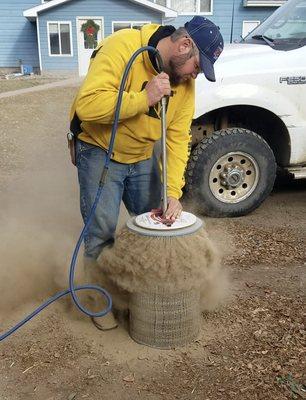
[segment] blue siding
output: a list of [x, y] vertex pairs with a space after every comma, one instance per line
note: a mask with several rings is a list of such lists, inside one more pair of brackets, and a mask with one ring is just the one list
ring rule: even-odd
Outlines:
[[[126, 0], [74, 0], [40, 13], [38, 19], [40, 34], [42, 68], [44, 71], [51, 70], [65, 70], [78, 71], [78, 60], [77, 41], [76, 18], [84, 16], [99, 16], [104, 17], [104, 35], [108, 36], [112, 31], [112, 21], [120, 20], [131, 21], [138, 21], [145, 20], [154, 23], [162, 23], [162, 18], [162, 14]], [[41, 4], [41, 0], [0, 0], [0, 67], [19, 67], [19, 58], [24, 63], [39, 67], [39, 60], [36, 27], [36, 23], [28, 21], [23, 15], [23, 11], [30, 8]], [[243, 7], [243, 0], [213, 0], [213, 6], [212, 15], [206, 16], [219, 26], [226, 42], [230, 42], [232, 15], [232, 6], [235, 1], [233, 32], [233, 40], [240, 40], [243, 20], [257, 20], [262, 21], [274, 11], [276, 7]], [[47, 21], [62, 21], [71, 21], [72, 29], [73, 57], [50, 57], [48, 53]], [[163, 21], [166, 24], [171, 24], [177, 27], [183, 26], [186, 21], [191, 19], [193, 15], [188, 16], [180, 16], [175, 19], [170, 19]]]
[[[254, 21], [258, 21], [262, 22], [270, 15], [275, 11], [276, 7], [244, 7], [242, 3], [238, 1], [234, 11], [233, 35], [233, 40], [241, 40], [243, 21], [247, 21], [249, 20]], [[228, 42], [229, 41], [231, 29], [231, 23], [228, 23], [225, 34]], [[231, 13], [231, 19], [232, 17], [232, 11]]]
[[[243, 7], [243, 0], [217, 0], [213, 0], [213, 6], [212, 15], [207, 15], [206, 17], [211, 20], [217, 25], [219, 26], [225, 42], [230, 42], [233, 8], [233, 1], [235, 6], [234, 9], [233, 32], [233, 40], [241, 40], [243, 20], [261, 21], [265, 20], [277, 7]], [[191, 19], [195, 15], [185, 16], [178, 16], [175, 21], [171, 20], [165, 21], [177, 27], [184, 26], [185, 22]]]
[[23, 15], [24, 10], [41, 4], [41, 0], [0, 0], [0, 7], [0, 67], [19, 67], [19, 59], [21, 59], [24, 64], [29, 64], [35, 67], [39, 67], [39, 63], [37, 43], [36, 24], [28, 21]]
[[[75, 0], [56, 7], [39, 14], [39, 20], [42, 66], [42, 70], [69, 70], [78, 71], [78, 57], [77, 40], [76, 17], [89, 16], [99, 16], [104, 17], [104, 33], [105, 37], [112, 33], [112, 21], [120, 20], [131, 21], [141, 21], [145, 20], [154, 23], [162, 23], [162, 14], [155, 12], [126, 0]], [[72, 25], [73, 57], [50, 57], [48, 53], [47, 24], [48, 21], [62, 21], [71, 21]]]

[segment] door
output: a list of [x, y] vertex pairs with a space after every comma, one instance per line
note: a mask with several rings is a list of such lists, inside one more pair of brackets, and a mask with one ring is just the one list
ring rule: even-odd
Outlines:
[[83, 77], [87, 73], [91, 56], [98, 43], [103, 39], [104, 35], [103, 17], [78, 17], [77, 20], [78, 53], [79, 75]]

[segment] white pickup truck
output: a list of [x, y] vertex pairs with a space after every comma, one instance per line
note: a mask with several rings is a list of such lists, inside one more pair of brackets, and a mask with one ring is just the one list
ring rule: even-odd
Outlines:
[[217, 80], [214, 84], [206, 80], [203, 74], [196, 79], [196, 109], [192, 128], [193, 146], [186, 173], [186, 197], [196, 200], [206, 215], [221, 217], [245, 215], [259, 206], [272, 190], [276, 175], [277, 167], [287, 170], [295, 178], [306, 178], [306, 0], [289, 0], [238, 44], [227, 45], [215, 66]]

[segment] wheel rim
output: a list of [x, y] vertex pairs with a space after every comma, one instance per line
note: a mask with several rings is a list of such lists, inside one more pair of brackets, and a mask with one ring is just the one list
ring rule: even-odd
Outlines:
[[212, 168], [209, 177], [209, 186], [212, 193], [218, 200], [224, 203], [237, 203], [243, 201], [251, 195], [257, 186], [259, 178], [259, 168], [255, 159], [249, 154], [242, 152], [230, 152], [219, 158]]

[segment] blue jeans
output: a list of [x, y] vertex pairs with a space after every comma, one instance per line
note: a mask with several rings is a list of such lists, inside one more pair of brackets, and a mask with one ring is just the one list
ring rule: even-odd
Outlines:
[[[129, 213], [133, 215], [142, 214], [160, 206], [161, 187], [159, 170], [156, 158], [154, 156], [150, 159], [130, 164], [124, 164], [113, 161], [110, 162], [107, 176], [105, 184], [93, 218], [85, 236], [84, 242], [85, 246], [84, 256], [90, 258], [97, 259], [104, 246], [113, 243], [122, 199]], [[82, 217], [85, 223], [89, 214], [97, 193], [98, 187], [106, 157], [106, 152], [102, 149], [96, 146], [77, 140], [76, 147], [76, 163], [78, 170], [78, 176], [80, 188], [80, 205]]]

